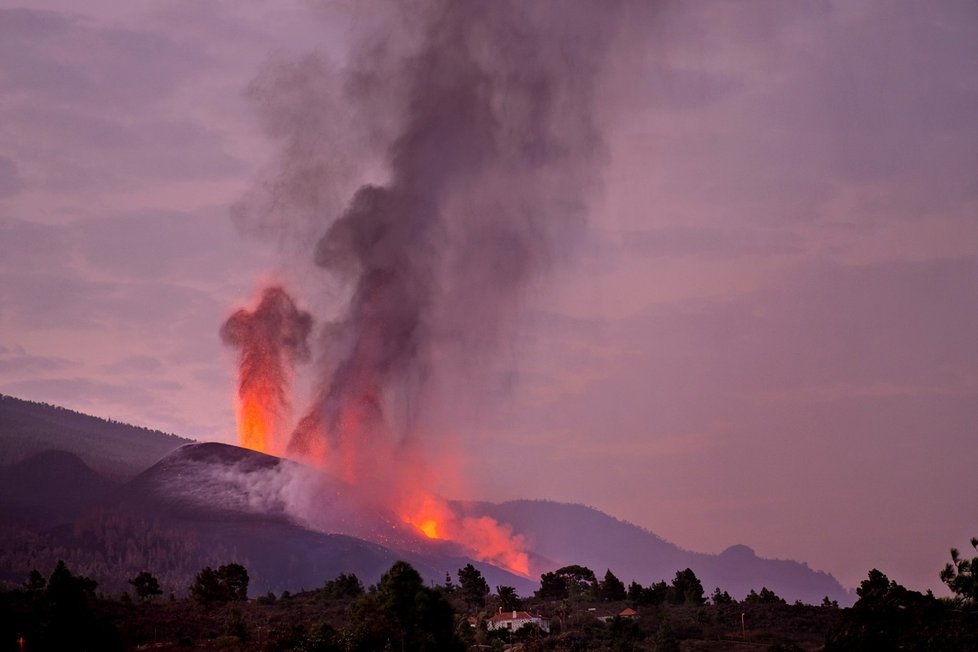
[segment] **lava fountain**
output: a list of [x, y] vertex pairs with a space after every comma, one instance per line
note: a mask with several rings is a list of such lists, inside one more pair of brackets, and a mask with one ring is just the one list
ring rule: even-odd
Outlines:
[[312, 316], [298, 309], [284, 289], [278, 286], [272, 286], [263, 290], [256, 308], [252, 311], [240, 309], [230, 316], [221, 328], [221, 337], [225, 343], [239, 349], [237, 412], [239, 440], [243, 447], [272, 454], [282, 454], [285, 449], [284, 435], [288, 424], [292, 376], [295, 363], [309, 359], [309, 350], [306, 343], [312, 324]]

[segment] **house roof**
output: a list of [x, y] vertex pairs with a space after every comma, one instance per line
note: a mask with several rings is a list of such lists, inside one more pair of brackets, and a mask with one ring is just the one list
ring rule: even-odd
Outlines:
[[543, 617], [538, 615], [533, 615], [526, 611], [508, 611], [506, 612], [501, 612], [494, 615], [489, 619], [492, 622], [502, 622], [514, 620], [531, 619], [540, 619]]

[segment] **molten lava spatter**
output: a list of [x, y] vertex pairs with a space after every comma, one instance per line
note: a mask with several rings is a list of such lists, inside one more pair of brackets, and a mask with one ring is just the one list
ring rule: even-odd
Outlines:
[[313, 324], [311, 316], [297, 308], [289, 295], [280, 287], [274, 286], [265, 289], [255, 310], [251, 312], [244, 309], [238, 310], [226, 321], [221, 330], [222, 340], [240, 350], [237, 411], [239, 437], [242, 446], [263, 452], [278, 454], [285, 450], [284, 436], [289, 408], [288, 398], [294, 363], [309, 358], [306, 340]]
[[248, 391], [240, 392], [237, 409], [238, 430], [240, 442], [243, 447], [262, 452], [270, 452], [270, 438], [275, 431], [275, 424], [276, 418], [272, 408], [275, 400], [270, 400], [266, 392], [255, 391], [251, 387]]

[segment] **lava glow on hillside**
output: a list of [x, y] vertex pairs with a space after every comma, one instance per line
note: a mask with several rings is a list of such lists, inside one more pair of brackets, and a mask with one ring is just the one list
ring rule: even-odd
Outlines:
[[311, 324], [307, 314], [296, 309], [294, 302], [280, 286], [265, 288], [254, 311], [242, 309], [234, 313], [221, 331], [225, 341], [240, 349], [237, 412], [240, 445], [259, 452], [288, 457], [316, 467], [362, 489], [368, 497], [388, 509], [429, 538], [453, 541], [463, 546], [477, 559], [498, 565], [523, 576], [530, 574], [522, 536], [513, 533], [512, 528], [489, 517], [476, 518], [459, 515], [446, 500], [430, 490], [434, 480], [420, 456], [405, 442], [395, 442], [384, 430], [376, 397], [363, 398], [355, 404], [360, 408], [345, 410], [336, 421], [336, 432], [313, 433], [310, 429], [322, 428], [323, 419], [305, 417], [292, 439], [305, 444], [288, 446], [289, 393], [294, 363], [307, 357], [305, 339]]
[[495, 564], [525, 576], [530, 572], [522, 536], [514, 535], [511, 528], [488, 517], [474, 518], [459, 515], [448, 502], [430, 489], [435, 480], [426, 469], [422, 456], [406, 441], [396, 441], [387, 430], [378, 396], [373, 390], [362, 393], [357, 400], [346, 401], [327, 432], [319, 409], [313, 409], [289, 437], [290, 394], [295, 364], [308, 358], [307, 338], [312, 325], [311, 316], [299, 309], [285, 290], [277, 285], [264, 289], [254, 310], [239, 309], [227, 321], [221, 331], [224, 342], [239, 349], [237, 408], [237, 424], [240, 446], [265, 453], [289, 457], [316, 467], [362, 489], [368, 497], [394, 513], [429, 538], [450, 540], [466, 547], [475, 558]]

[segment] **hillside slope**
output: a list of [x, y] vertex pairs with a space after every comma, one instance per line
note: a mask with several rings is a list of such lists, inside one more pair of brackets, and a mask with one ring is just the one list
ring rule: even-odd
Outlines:
[[35, 456], [7, 466], [0, 466], [0, 519], [12, 519], [39, 526], [51, 525], [70, 520], [77, 514], [94, 507], [107, 500], [118, 485], [90, 469], [76, 454], [60, 451], [46, 451]]
[[50, 451], [0, 469], [0, 582], [14, 586], [22, 582], [31, 568], [50, 568], [62, 558], [75, 570], [98, 581], [103, 591], [116, 593], [129, 589], [127, 579], [148, 568], [159, 578], [165, 591], [184, 594], [200, 568], [239, 561], [250, 571], [252, 595], [314, 588], [342, 573], [355, 573], [365, 584], [376, 582], [398, 559], [410, 562], [430, 584], [442, 583], [445, 577], [472, 562], [493, 586], [505, 583], [528, 595], [534, 582], [464, 556], [464, 550], [450, 542], [428, 540], [394, 516], [359, 502], [349, 489], [293, 462], [221, 443], [185, 444], [125, 484], [117, 485], [96, 474], [72, 453]]
[[[581, 564], [589, 567], [601, 576], [608, 568], [627, 584], [633, 580], [645, 585], [661, 580], [671, 581], [678, 569], [692, 568], [708, 593], [718, 586], [740, 600], [752, 589], [759, 591], [764, 585], [789, 601], [799, 600], [816, 605], [826, 596], [849, 605], [855, 598], [828, 573], [816, 571], [797, 561], [759, 558], [745, 545], [732, 546], [718, 556], [684, 550], [649, 531], [589, 507], [539, 500], [518, 500], [498, 504], [474, 502], [461, 504], [470, 515], [487, 515], [509, 524], [526, 538], [528, 546], [537, 553], [562, 565]], [[533, 573], [554, 569], [538, 568]]]
[[431, 583], [443, 583], [446, 574], [471, 563], [481, 570], [490, 583], [513, 585], [525, 593], [533, 589], [535, 583], [496, 567], [468, 558], [462, 548], [450, 542], [427, 539], [394, 515], [362, 499], [353, 488], [300, 464], [238, 447], [215, 443], [184, 445], [122, 487], [113, 506], [131, 513], [152, 514], [163, 522], [197, 532], [202, 539], [235, 551], [254, 567], [261, 583], [276, 589], [314, 586], [343, 572], [354, 572], [366, 582], [375, 582], [398, 558], [408, 561]]
[[141, 472], [178, 447], [192, 441], [175, 435], [91, 416], [56, 406], [24, 400], [0, 394], [0, 465], [15, 463], [47, 450], [58, 450], [73, 453], [98, 472], [116, 479], [127, 479]]
[[[228, 554], [246, 555], [254, 563], [260, 586], [293, 590], [342, 572], [356, 572], [369, 582], [398, 557], [414, 562], [429, 581], [438, 582], [470, 561], [461, 548], [448, 542], [427, 540], [388, 511], [364, 501], [354, 489], [295, 463], [232, 446], [214, 443], [185, 445], [189, 440], [45, 405], [0, 395], [0, 462], [20, 462], [0, 470], [0, 516], [15, 520], [18, 528], [35, 528], [39, 522], [52, 529], [28, 535], [14, 527], [7, 541], [0, 536], [0, 552], [19, 559], [10, 549], [20, 546], [29, 558], [32, 546], [77, 551], [77, 568], [109, 571], [122, 560], [133, 566], [160, 559], [168, 577], [185, 579], [191, 564], [225, 562]], [[831, 576], [797, 561], [759, 558], [746, 546], [733, 546], [717, 556], [683, 550], [649, 531], [590, 508], [547, 501], [521, 500], [502, 503], [458, 503], [469, 516], [489, 516], [510, 525], [527, 540], [532, 577], [567, 564], [583, 564], [602, 574], [609, 568], [626, 582], [634, 580], [646, 585], [659, 580], [671, 580], [677, 570], [692, 567], [708, 592], [718, 586], [738, 598], [765, 586], [787, 599], [817, 604], [825, 595], [847, 605], [855, 598]], [[491, 586], [507, 583], [525, 593], [533, 589], [534, 582], [479, 563]], [[91, 472], [84, 464], [115, 480], [130, 480], [112, 492], [112, 482]], [[74, 455], [48, 453], [25, 463], [25, 457], [50, 449], [61, 449]]]

